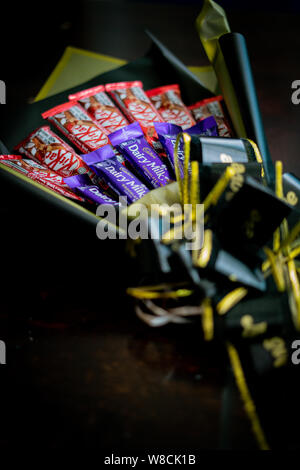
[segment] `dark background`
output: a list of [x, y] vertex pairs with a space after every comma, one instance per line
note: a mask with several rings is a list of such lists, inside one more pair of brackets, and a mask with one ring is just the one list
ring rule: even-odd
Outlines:
[[[122, 287], [114, 287], [115, 279], [101, 287], [108, 271], [101, 261], [101, 256], [84, 240], [77, 250], [66, 238], [66, 234], [57, 232], [63, 250], [53, 253], [31, 229], [30, 222], [17, 233], [11, 234], [4, 219], [2, 238], [2, 252], [11, 250], [23, 252], [22, 265], [9, 266], [2, 255], [2, 287], [8, 282], [15, 286], [14, 295], [2, 288], [2, 305], [0, 320], [0, 339], [6, 339], [8, 346], [7, 366], [0, 366], [2, 400], [0, 446], [31, 444], [53, 447], [71, 446], [96, 447], [128, 455], [129, 450], [159, 450], [175, 449], [178, 453], [188, 449], [255, 448], [249, 424], [224, 362], [224, 351], [211, 346], [202, 346], [198, 333], [193, 328], [167, 327], [154, 331], [135, 318], [133, 306], [125, 297]], [[132, 60], [144, 54], [150, 43], [143, 30], [148, 28], [187, 65], [206, 65], [207, 60], [194, 27], [194, 22], [201, 8], [202, 1], [148, 2], [113, 1], [53, 2], [6, 4], [1, 19], [1, 79], [7, 83], [7, 105], [30, 102], [40, 89], [68, 45], [83, 48], [128, 60]], [[300, 106], [291, 104], [291, 82], [300, 78], [299, 54], [300, 46], [299, 26], [300, 6], [296, 1], [275, 2], [271, 1], [219, 1], [227, 10], [232, 30], [242, 33], [246, 36], [267, 136], [273, 160], [283, 159], [285, 170], [300, 174], [299, 143]], [[93, 271], [87, 278], [84, 272], [69, 269], [68, 258], [85, 255], [92, 261]], [[128, 285], [127, 265], [121, 264], [114, 267], [119, 273], [120, 286]], [[47, 268], [50, 258], [60, 276], [48, 278]], [[24, 275], [29, 277], [32, 286], [24, 288]], [[64, 272], [69, 281], [65, 286], [62, 280]], [[31, 209], [19, 207], [17, 212]]]

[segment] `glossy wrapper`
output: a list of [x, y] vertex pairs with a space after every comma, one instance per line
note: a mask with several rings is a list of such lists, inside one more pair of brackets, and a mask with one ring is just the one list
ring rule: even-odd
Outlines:
[[184, 104], [181, 98], [180, 88], [178, 84], [174, 84], [156, 88], [148, 91], [146, 93], [164, 121], [173, 124], [180, 126], [183, 130], [187, 129], [196, 124], [196, 122], [193, 117], [191, 113], [188, 109]]
[[76, 101], [71, 101], [57, 106], [43, 113], [42, 117], [49, 120], [51, 122], [75, 145], [81, 150], [81, 152], [87, 153], [108, 144], [109, 142], [106, 132]]
[[27, 157], [32, 159], [40, 163], [61, 176], [66, 177], [74, 175], [87, 173], [90, 171], [79, 155], [76, 154], [72, 148], [53, 132], [51, 130], [49, 126], [43, 126], [33, 132], [19, 144], [14, 148], [19, 152]]
[[104, 204], [112, 205], [116, 206], [120, 206], [120, 203], [114, 200], [101, 191], [100, 188], [95, 185], [92, 185], [90, 180], [88, 176], [84, 175], [79, 175], [71, 177], [65, 178], [64, 181], [70, 188], [81, 195], [85, 198], [99, 205]]
[[81, 156], [86, 162], [89, 158], [90, 155], [93, 160], [96, 155], [100, 162], [101, 161], [106, 160], [106, 159], [116, 157], [116, 158], [121, 164], [125, 165], [125, 160], [123, 156], [110, 144], [108, 144], [104, 146], [89, 153], [81, 155]]
[[[174, 124], [164, 123], [155, 123], [155, 128], [159, 139], [166, 152], [171, 166], [175, 175], [174, 153], [176, 140], [178, 135], [184, 130], [181, 127]], [[211, 116], [184, 131], [190, 135], [217, 136], [217, 127], [215, 119]], [[183, 142], [181, 142], [179, 146], [178, 153], [178, 157], [180, 164], [181, 174], [184, 160]]]
[[145, 139], [142, 129], [138, 122], [136, 122], [110, 135], [110, 139], [112, 143], [129, 162], [142, 179], [152, 188], [157, 188], [166, 185], [172, 180], [172, 176], [166, 166], [161, 160], [154, 150]]
[[191, 132], [192, 142], [191, 158], [199, 161], [204, 164], [229, 163], [247, 163], [252, 161], [256, 161], [256, 157], [254, 149], [250, 142], [246, 139], [238, 139], [217, 137], [217, 138], [198, 135], [195, 133]]
[[32, 180], [36, 181], [46, 187], [63, 196], [79, 201], [83, 201], [82, 197], [78, 196], [73, 192], [68, 189], [68, 186], [64, 182], [62, 177], [56, 173], [53, 172], [41, 165], [32, 160], [28, 159], [23, 159], [19, 156], [15, 155], [0, 155], [0, 164], [4, 165], [24, 175]]
[[147, 96], [143, 89], [143, 85], [141, 81], [135, 81], [133, 82], [125, 82], [113, 83], [105, 85], [105, 90], [110, 94], [130, 123], [137, 121], [140, 123], [147, 140], [158, 152], [162, 150], [153, 124], [155, 122], [163, 122], [163, 120]]
[[107, 94], [103, 85], [98, 86], [69, 95], [69, 99], [78, 101], [81, 105], [92, 117], [96, 121], [103, 127], [107, 134], [109, 134], [127, 125], [128, 123], [127, 119], [122, 114], [118, 108], [116, 107]]
[[[147, 187], [139, 180], [121, 163], [113, 155], [111, 158], [107, 158], [108, 149], [106, 147], [104, 159], [101, 156], [101, 151], [99, 156], [99, 150], [95, 154], [93, 153], [83, 156], [84, 160], [97, 176], [99, 185], [105, 189], [109, 193], [116, 198], [119, 196], [126, 196], [129, 203], [134, 202], [144, 196], [149, 191]], [[110, 150], [113, 154], [113, 149]]]
[[[211, 181], [212, 185], [212, 181], [216, 181], [224, 172], [227, 166], [231, 166], [232, 162], [215, 162], [217, 163], [202, 164], [201, 162], [199, 166], [200, 172], [205, 171], [207, 168], [212, 176]], [[261, 164], [255, 161], [248, 161], [247, 163], [243, 163], [245, 170], [245, 174], [252, 177], [258, 181], [263, 182], [263, 179], [261, 173]]]
[[221, 137], [233, 137], [233, 132], [232, 130], [225, 112], [225, 106], [222, 95], [217, 97], [209, 98], [198, 102], [188, 107], [194, 118], [196, 122], [200, 121], [205, 118], [209, 116], [214, 116], [217, 122], [218, 128], [218, 132]]

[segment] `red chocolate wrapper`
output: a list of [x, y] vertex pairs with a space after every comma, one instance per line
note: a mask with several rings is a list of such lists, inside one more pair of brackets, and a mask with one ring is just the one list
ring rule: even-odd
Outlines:
[[84, 109], [80, 104], [75, 101], [70, 101], [70, 102], [59, 105], [43, 113], [42, 117], [49, 120], [51, 122], [72, 142], [80, 149], [82, 153], [88, 153], [109, 143], [106, 133], [103, 127], [94, 120]]
[[33, 132], [19, 144], [14, 148], [19, 152], [27, 157], [40, 163], [59, 175], [65, 177], [71, 176], [79, 174], [90, 173], [90, 170], [80, 156], [75, 153], [73, 149], [54, 133], [51, 130], [49, 126], [43, 126]]
[[109, 134], [129, 124], [127, 120], [111, 100], [105, 91], [105, 87], [102, 85], [93, 87], [68, 96], [70, 100], [77, 100], [91, 116], [96, 121], [101, 125], [107, 134]]
[[159, 113], [163, 120], [163, 121], [171, 123], [182, 127], [183, 130], [187, 129], [196, 124], [196, 123], [191, 113], [188, 109], [184, 104], [181, 98], [180, 88], [178, 84], [169, 85], [160, 87], [147, 91], [146, 94], [151, 100], [156, 109]]
[[72, 192], [64, 182], [62, 177], [39, 164], [32, 160], [28, 159], [23, 159], [19, 156], [15, 155], [0, 155], [0, 164], [4, 165], [13, 169], [31, 179], [36, 181], [44, 186], [48, 187], [55, 192], [66, 197], [74, 199], [78, 201], [84, 201], [84, 199]]
[[109, 93], [120, 108], [130, 123], [138, 121], [142, 128], [148, 142], [157, 150], [157, 145], [159, 145], [159, 140], [152, 122], [164, 122], [162, 118], [157, 111], [144, 91], [143, 88], [142, 82], [138, 81], [134, 81], [132, 82], [125, 82], [113, 83], [105, 85], [105, 90]]
[[218, 127], [219, 137], [233, 137], [234, 135], [228, 120], [226, 117], [225, 107], [223, 97], [221, 95], [203, 100], [187, 107], [192, 113], [197, 123], [198, 122], [203, 119], [212, 115], [216, 120]]

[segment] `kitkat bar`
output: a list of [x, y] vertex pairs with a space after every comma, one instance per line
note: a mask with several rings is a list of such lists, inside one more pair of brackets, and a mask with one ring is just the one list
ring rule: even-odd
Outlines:
[[51, 130], [49, 126], [42, 126], [34, 131], [25, 139], [14, 148], [21, 154], [40, 163], [59, 175], [65, 177], [72, 176], [78, 174], [90, 173], [90, 170], [80, 156], [75, 153], [73, 149]]
[[221, 95], [203, 100], [187, 107], [192, 113], [197, 123], [201, 120], [210, 116], [213, 116], [216, 120], [218, 127], [219, 137], [232, 137], [234, 136], [232, 128], [226, 115], [225, 107], [223, 97]]
[[169, 85], [160, 87], [147, 91], [146, 90], [146, 94], [150, 99], [155, 108], [158, 112], [162, 118], [164, 122], [166, 122], [180, 126], [184, 130], [196, 124], [196, 122], [193, 117], [191, 113], [188, 109], [184, 104], [181, 98], [180, 88], [178, 84]]
[[27, 177], [30, 179], [35, 181], [61, 195], [79, 201], [84, 201], [84, 199], [72, 192], [64, 182], [63, 177], [49, 170], [33, 160], [29, 159], [22, 159], [22, 157], [17, 155], [0, 155], [0, 164], [10, 168]]
[[71, 101], [57, 106], [43, 113], [42, 117], [50, 121], [83, 153], [88, 153], [109, 143], [109, 142], [105, 129], [91, 117], [80, 104], [75, 101]]
[[78, 101], [81, 105], [91, 116], [95, 120], [103, 127], [107, 134], [109, 134], [127, 125], [128, 122], [121, 112], [115, 105], [105, 91], [103, 84], [95, 87], [84, 90], [71, 95], [69, 95], [69, 99]]
[[146, 137], [149, 143], [155, 147], [155, 143], [159, 143], [158, 138], [152, 122], [163, 122], [162, 118], [149, 99], [143, 89], [143, 85], [141, 81], [134, 81], [132, 82], [124, 82], [112, 83], [105, 85], [105, 89], [110, 95], [122, 111], [130, 123], [138, 121], [141, 126]]

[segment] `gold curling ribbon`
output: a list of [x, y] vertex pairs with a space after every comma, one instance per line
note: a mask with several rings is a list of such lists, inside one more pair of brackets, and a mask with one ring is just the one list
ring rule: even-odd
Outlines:
[[217, 312], [220, 316], [225, 314], [238, 303], [248, 294], [248, 290], [247, 289], [243, 287], [239, 287], [230, 292], [221, 299], [218, 303], [216, 307]]
[[126, 289], [127, 294], [138, 299], [145, 300], [143, 299], [176, 298], [187, 297], [193, 294], [193, 291], [189, 289], [185, 289], [181, 284], [180, 288], [176, 289], [176, 287], [179, 287], [178, 284], [161, 284], [159, 285], [149, 286], [145, 286], [129, 288]]
[[293, 294], [293, 298], [295, 306], [294, 315], [294, 323], [298, 331], [300, 331], [300, 285], [296, 266], [294, 260], [290, 260], [287, 264], [288, 272], [288, 277], [290, 282], [291, 288]]
[[[190, 158], [191, 138], [189, 134], [182, 132], [184, 133], [179, 133], [176, 139], [174, 153], [174, 162], [176, 178], [179, 186], [180, 196], [183, 205], [191, 203], [192, 205], [196, 205], [199, 201], [199, 164], [195, 161], [191, 162], [191, 180], [190, 195], [189, 192], [189, 179], [190, 181], [189, 172]], [[181, 174], [178, 155], [181, 138], [183, 138], [184, 146], [184, 154], [183, 175], [182, 179]]]
[[[179, 236], [178, 238], [180, 239], [182, 238], [183, 230], [183, 226], [181, 225], [179, 226], [177, 226], [173, 227], [165, 233], [163, 234], [161, 239], [162, 243], [167, 244], [169, 244], [173, 242], [177, 238], [177, 234], [179, 234]], [[177, 222], [181, 220], [183, 222], [184, 222], [184, 218], [181, 216], [172, 220], [174, 220]]]
[[300, 256], [300, 246], [297, 247], [293, 249], [292, 250], [289, 255], [289, 258], [292, 259], [296, 258], [299, 254]]
[[263, 162], [263, 160], [260, 153], [259, 149], [257, 145], [254, 141], [250, 139], [246, 139], [251, 145], [254, 151], [254, 152], [257, 162], [261, 164], [261, 175], [264, 181], [265, 181], [265, 172]]
[[280, 258], [273, 253], [268, 247], [265, 247], [264, 250], [268, 258], [268, 259], [277, 289], [280, 293], [285, 291], [285, 282], [283, 268], [283, 263], [282, 263]]
[[[300, 222], [297, 223], [289, 233], [288, 222], [285, 218], [281, 224], [281, 228], [283, 236], [283, 240], [280, 245], [278, 251], [279, 253], [283, 253], [288, 259], [285, 270], [286, 280], [289, 286], [290, 299], [293, 318], [296, 329], [300, 331], [300, 284], [294, 259], [290, 259], [291, 245], [300, 233]], [[278, 197], [284, 200], [282, 177], [282, 162], [276, 162], [276, 193]]]
[[196, 161], [192, 161], [191, 164], [191, 201], [190, 201], [192, 205], [192, 219], [196, 221], [196, 206], [200, 203], [200, 199], [199, 178], [199, 163]]
[[[282, 199], [283, 197], [282, 176], [282, 162], [280, 161], [276, 161], [275, 166], [275, 192], [277, 197]], [[280, 227], [279, 227], [275, 230], [273, 240], [273, 250], [277, 253], [280, 247]]]
[[206, 229], [204, 233], [204, 241], [199, 256], [198, 256], [195, 264], [199, 267], [201, 268], [205, 268], [209, 262], [211, 255], [212, 251], [213, 237], [212, 231], [210, 229]]
[[[283, 199], [283, 195], [282, 174], [282, 162], [280, 161], [276, 161], [275, 166], [275, 192], [277, 197]], [[280, 245], [280, 227], [278, 227], [275, 231], [273, 235], [273, 251], [277, 254], [279, 253]], [[262, 271], [265, 272], [271, 267], [271, 260], [269, 256], [268, 259], [263, 262], [262, 267]], [[274, 263], [273, 266], [274, 268]]]
[[[300, 255], [300, 246], [297, 246], [293, 248], [292, 247], [290, 252], [286, 257], [282, 256], [282, 261], [283, 263], [287, 263], [288, 261], [293, 260]], [[270, 265], [270, 261], [271, 260], [267, 259], [263, 262], [262, 267], [263, 272], [267, 271], [269, 269]], [[274, 256], [278, 257], [279, 255], [277, 254]], [[297, 260], [295, 260], [296, 266], [297, 264]], [[298, 267], [297, 270], [298, 272]]]
[[214, 335], [214, 328], [213, 309], [211, 304], [211, 300], [208, 298], [203, 301], [202, 306], [203, 310], [202, 311], [202, 325], [204, 337], [205, 342], [206, 341], [210, 341], [213, 339]]
[[[262, 269], [265, 273], [270, 267], [277, 287], [279, 291], [284, 291], [286, 287], [286, 283], [284, 277], [284, 265], [286, 268], [286, 274], [287, 280], [296, 296], [296, 304], [298, 304], [297, 295], [299, 282], [295, 277], [295, 266], [293, 263], [294, 256], [291, 256], [291, 248], [290, 246], [300, 232], [300, 223], [295, 226], [290, 233], [286, 219], [284, 219], [279, 227], [275, 230], [273, 240], [273, 246], [274, 254], [269, 248], [265, 247], [265, 251], [268, 257], [268, 259], [262, 264]], [[275, 166], [276, 175], [275, 184], [275, 188], [276, 196], [282, 200], [284, 200], [283, 184], [282, 179], [282, 161], [276, 161]], [[281, 241], [281, 232], [283, 237], [283, 241]], [[287, 260], [287, 264], [283, 263]]]
[[280, 247], [280, 249], [283, 249], [289, 247], [295, 240], [298, 236], [300, 232], [300, 222], [298, 222], [286, 236], [283, 241]]
[[[185, 132], [178, 134], [175, 142], [174, 159], [175, 172], [180, 194], [182, 205], [191, 203], [192, 207], [192, 214], [189, 220], [184, 222], [184, 224], [197, 223], [196, 218], [197, 213], [196, 208], [200, 201], [199, 174], [199, 163], [195, 161], [191, 161], [191, 173], [189, 176], [190, 150], [191, 137]], [[204, 214], [211, 205], [216, 205], [218, 201], [230, 182], [240, 170], [240, 165], [234, 164], [227, 167], [215, 185], [206, 197], [203, 203], [204, 209]], [[203, 247], [198, 258], [198, 251], [193, 252], [193, 263], [200, 267], [204, 267], [208, 262], [211, 253], [211, 249], [207, 260], [207, 254], [208, 248]], [[164, 234], [162, 238], [162, 243], [171, 243], [175, 238], [179, 230], [182, 235], [182, 226], [178, 227], [174, 227]], [[184, 139], [184, 164], [183, 179], [181, 176], [178, 153], [181, 137]], [[208, 243], [212, 236], [207, 232]], [[189, 182], [191, 179], [190, 190], [190, 198], [189, 195]], [[178, 218], [174, 218], [173, 222], [177, 221]], [[181, 215], [178, 219], [182, 220]], [[210, 240], [210, 245], [213, 243]]]
[[[288, 229], [286, 220], [284, 220], [281, 226], [276, 229], [273, 236], [273, 250], [277, 256], [281, 256], [284, 245], [281, 246], [281, 229], [287, 238], [288, 234]], [[282, 176], [282, 161], [276, 161], [275, 166], [275, 191], [277, 198], [284, 199], [283, 189]], [[263, 262], [262, 268], [263, 272], [267, 271], [271, 266], [271, 269], [274, 268], [275, 263], [272, 264], [270, 257]]]
[[[174, 153], [174, 162], [176, 179], [178, 183], [180, 196], [183, 205], [189, 203], [189, 193], [188, 189], [189, 183], [189, 178], [188, 171], [190, 159], [190, 148], [191, 138], [189, 134], [182, 132], [184, 133], [179, 133], [176, 139]], [[183, 175], [182, 179], [181, 174], [178, 154], [181, 138], [183, 138], [184, 146], [184, 156]]]
[[276, 175], [275, 186], [275, 191], [278, 198], [283, 199], [284, 199], [283, 193], [282, 174], [282, 168], [283, 166], [281, 161], [276, 161], [275, 166]]
[[184, 162], [183, 189], [183, 204], [188, 204], [190, 203], [189, 190], [189, 170], [190, 158], [191, 136], [188, 134], [183, 132], [182, 137], [183, 135], [184, 147]]
[[256, 408], [248, 387], [245, 376], [238, 353], [236, 349], [231, 343], [227, 343], [227, 347], [228, 353], [234, 374], [237, 386], [240, 392], [241, 397], [243, 401], [246, 412], [251, 423], [253, 432], [255, 436], [259, 446], [261, 450], [270, 450], [270, 448], [267, 441], [258, 416], [257, 413]]
[[[197, 224], [202, 222], [202, 217], [199, 222], [199, 220], [197, 220], [197, 205], [200, 204], [200, 194], [199, 181], [200, 183], [199, 174], [199, 163], [195, 161], [191, 161], [191, 193], [192, 215], [192, 223], [196, 223]], [[195, 249], [193, 250], [192, 251], [192, 259], [194, 266], [197, 262], [198, 254], [199, 254], [199, 250]]]
[[204, 212], [212, 205], [216, 205], [231, 179], [235, 176], [236, 172], [236, 171], [233, 166], [228, 166], [215, 185], [205, 199], [203, 203], [204, 205]]
[[[188, 171], [190, 160], [190, 147], [191, 137], [186, 133], [179, 133], [176, 139], [174, 154], [174, 161], [176, 178], [179, 186], [180, 198], [183, 204], [188, 204], [190, 201], [188, 192], [189, 184], [189, 176]], [[210, 192], [204, 200], [204, 211], [206, 211], [210, 205], [216, 205], [231, 179], [236, 175], [237, 171], [234, 164], [226, 167], [226, 169]], [[199, 165], [192, 165], [198, 162], [192, 162], [191, 181], [192, 194], [199, 194]], [[184, 143], [184, 174], [182, 179], [181, 177], [178, 154], [181, 136], [183, 137]], [[198, 184], [197, 190], [196, 188], [196, 184]]]
[[[206, 197], [203, 203], [204, 209], [204, 214], [208, 208], [212, 205], [216, 205], [227, 187], [230, 181], [239, 173], [240, 169], [235, 163], [231, 165], [226, 167], [226, 169], [220, 177], [215, 185]], [[205, 267], [200, 265], [197, 260], [196, 264], [201, 267]], [[206, 224], [207, 217], [203, 219]], [[200, 252], [200, 261], [202, 258]]]
[[[196, 206], [200, 201], [199, 174], [199, 166], [198, 162], [191, 162], [191, 198], [188, 197], [188, 190], [189, 176], [188, 171], [190, 159], [190, 143], [191, 139], [189, 135], [185, 133], [181, 133], [177, 137], [175, 145], [174, 160], [176, 177], [178, 181], [180, 196], [183, 204], [191, 202], [192, 206], [192, 219], [187, 223], [193, 223], [196, 219]], [[205, 199], [203, 203], [204, 207], [204, 212], [212, 205], [216, 205], [219, 199], [234, 176], [238, 173], [238, 169], [236, 165], [231, 165], [226, 167], [226, 169], [210, 192]], [[212, 250], [212, 232], [209, 230], [204, 233], [204, 245], [201, 250], [199, 257], [197, 250], [193, 255], [193, 263], [199, 267], [205, 267], [207, 264], [210, 258]], [[180, 172], [178, 153], [181, 136], [184, 138], [184, 170], [183, 181]], [[173, 228], [164, 235], [162, 240], [166, 243], [170, 243], [174, 238], [176, 233], [176, 228]]]
[[[192, 208], [191, 215], [190, 213], [187, 221], [183, 215], [172, 218], [172, 223], [176, 223], [181, 221], [186, 225], [196, 222], [197, 209], [197, 205], [200, 201], [199, 180], [199, 166], [198, 162], [191, 162], [191, 173], [189, 176], [190, 152], [190, 147], [191, 137], [185, 133], [180, 133], [176, 139], [174, 154], [174, 162], [176, 178], [178, 183], [180, 198], [182, 205], [191, 204]], [[162, 236], [162, 242], [167, 244], [173, 242], [178, 232], [181, 236], [184, 227], [182, 225], [173, 227]], [[181, 179], [181, 173], [178, 154], [181, 137], [184, 139], [184, 154], [183, 177]], [[190, 193], [189, 190], [189, 185], [190, 187]]]

